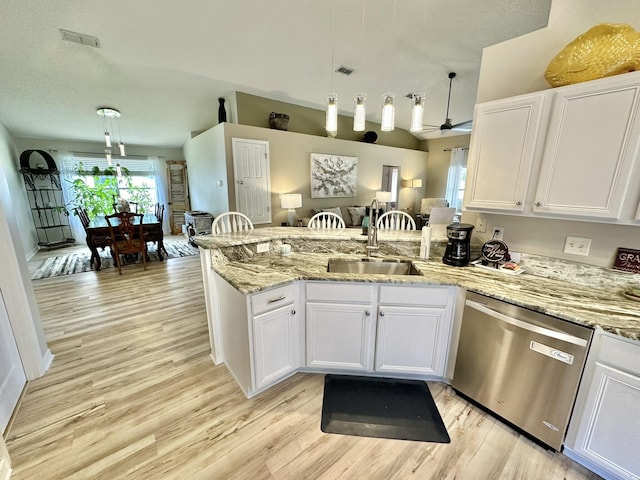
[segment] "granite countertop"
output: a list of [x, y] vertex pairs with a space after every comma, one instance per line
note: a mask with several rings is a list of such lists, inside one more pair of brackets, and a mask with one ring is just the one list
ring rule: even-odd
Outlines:
[[[247, 294], [299, 280], [370, 282], [402, 284], [454, 285], [573, 322], [607, 331], [640, 342], [640, 303], [623, 297], [622, 292], [628, 286], [640, 287], [640, 276], [609, 269], [525, 254], [521, 261], [527, 271], [519, 275], [512, 275], [476, 267], [454, 267], [443, 264], [441, 260], [445, 243], [444, 239], [433, 241], [430, 260], [418, 259], [420, 232], [379, 232], [380, 251], [373, 255], [387, 259], [411, 260], [421, 275], [399, 275], [393, 276], [339, 273], [326, 272], [328, 258], [363, 258], [367, 238], [354, 229], [327, 231], [315, 231], [305, 228], [276, 227], [232, 234], [196, 236], [195, 243], [201, 247], [211, 250], [212, 268], [240, 292]], [[286, 257], [279, 254], [281, 243], [292, 244], [292, 253]], [[256, 254], [256, 244], [269, 242], [269, 252]]]

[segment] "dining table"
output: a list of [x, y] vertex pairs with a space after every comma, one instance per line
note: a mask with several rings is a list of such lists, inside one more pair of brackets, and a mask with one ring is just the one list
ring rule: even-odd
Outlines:
[[[98, 216], [91, 220], [85, 229], [87, 237], [86, 242], [91, 252], [91, 258], [96, 271], [101, 270], [101, 260], [98, 249], [109, 245], [111, 236], [108, 224], [104, 216]], [[163, 261], [164, 257], [162, 252], [166, 252], [163, 242], [163, 236], [162, 225], [154, 213], [145, 213], [142, 218], [143, 230], [145, 237], [149, 237], [151, 241], [157, 241], [157, 251], [159, 260]], [[138, 217], [134, 221], [134, 226], [139, 224]]]

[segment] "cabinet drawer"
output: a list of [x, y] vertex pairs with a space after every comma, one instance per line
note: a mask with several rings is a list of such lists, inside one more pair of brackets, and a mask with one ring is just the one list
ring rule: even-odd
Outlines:
[[284, 305], [294, 303], [296, 299], [297, 290], [297, 286], [293, 284], [290, 284], [270, 290], [252, 295], [251, 299], [252, 315], [257, 315], [280, 307]]
[[635, 342], [618, 337], [609, 336], [606, 334], [602, 334], [600, 351], [598, 355], [598, 362], [611, 365], [624, 370], [637, 376], [640, 376], [640, 344]]
[[347, 283], [325, 282], [308, 282], [306, 285], [306, 301], [313, 301], [351, 302], [359, 302], [368, 303], [372, 301], [372, 291], [375, 286], [371, 284]]
[[408, 305], [431, 306], [447, 306], [449, 302], [450, 292], [450, 287], [439, 287], [429, 286], [421, 287], [399, 286], [381, 285], [379, 291], [379, 304], [386, 304]]

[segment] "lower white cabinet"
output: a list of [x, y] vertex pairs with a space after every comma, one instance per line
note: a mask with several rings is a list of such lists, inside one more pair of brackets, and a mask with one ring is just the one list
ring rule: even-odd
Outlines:
[[303, 332], [302, 317], [298, 311], [299, 297], [298, 284], [290, 284], [255, 294], [250, 297], [251, 312], [252, 364], [253, 390], [258, 391], [285, 378], [302, 366]]
[[336, 370], [369, 371], [373, 370], [373, 341], [375, 329], [375, 317], [372, 313], [375, 285], [367, 284], [324, 282], [306, 282], [306, 367]]
[[273, 383], [287, 376], [300, 367], [301, 341], [301, 327], [298, 313], [293, 302], [269, 312], [252, 317], [253, 329], [253, 347], [255, 388], [259, 389]]
[[325, 283], [306, 283], [306, 366], [312, 368], [355, 371], [374, 371], [399, 376], [444, 377], [451, 333], [454, 287], [360, 284], [333, 284]]
[[640, 344], [606, 334], [599, 334], [594, 340], [587, 366], [570, 426], [565, 447], [565, 454], [608, 479], [640, 479]]
[[386, 285], [380, 285], [379, 290], [379, 299], [376, 341], [375, 370], [381, 372], [444, 377], [451, 334], [452, 321], [453, 287], [426, 286], [422, 287]]

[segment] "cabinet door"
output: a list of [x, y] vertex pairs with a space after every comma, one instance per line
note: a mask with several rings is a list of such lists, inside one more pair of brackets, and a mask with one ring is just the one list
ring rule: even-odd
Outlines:
[[380, 306], [378, 312], [378, 321], [375, 362], [375, 371], [443, 376], [446, 357], [446, 328], [447, 310], [442, 308]]
[[596, 362], [593, 379], [587, 398], [587, 407], [580, 421], [581, 426], [576, 438], [575, 450], [579, 453], [607, 471], [613, 473], [622, 478], [640, 478], [640, 456], [637, 449], [640, 444], [640, 378]]
[[640, 88], [636, 75], [567, 87], [556, 90], [533, 208], [534, 213], [607, 219], [619, 218], [628, 182], [629, 175], [636, 157], [640, 135], [640, 124], [636, 120]]
[[300, 338], [301, 328], [297, 313], [293, 303], [275, 310], [253, 317], [253, 345], [255, 389], [274, 383], [297, 369], [300, 365]]
[[529, 182], [535, 161], [539, 159], [544, 132], [543, 115], [547, 94], [539, 93], [510, 99], [478, 104], [475, 109], [474, 126], [471, 141], [464, 204], [466, 208], [484, 211], [500, 210], [504, 211], [523, 212], [527, 195]]
[[306, 302], [306, 355], [308, 367], [319, 367], [333, 369], [356, 370], [372, 371], [372, 356], [373, 344], [371, 306], [362, 304], [338, 304], [314, 302]]

